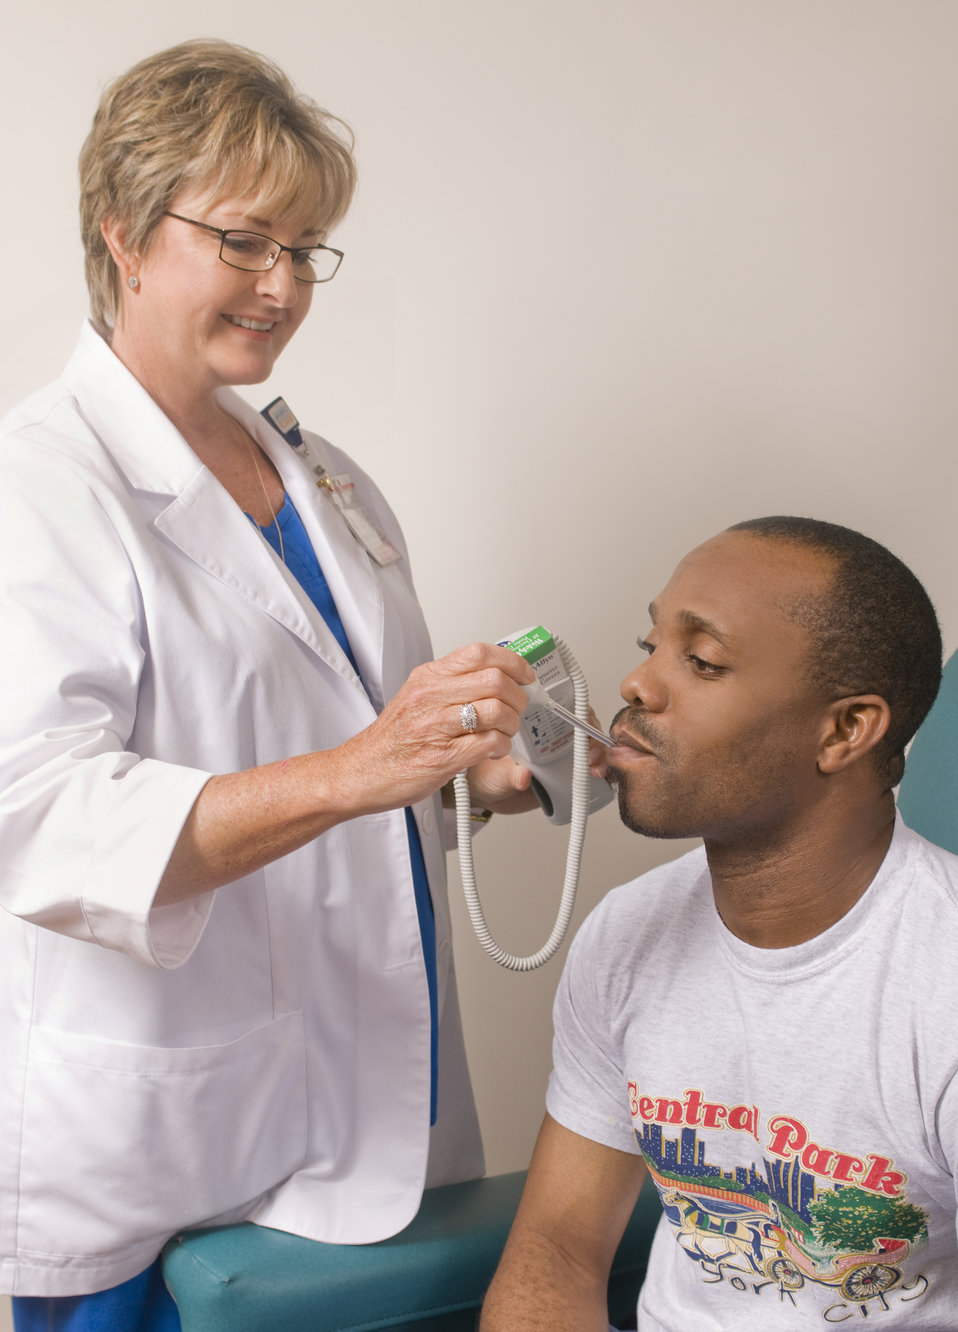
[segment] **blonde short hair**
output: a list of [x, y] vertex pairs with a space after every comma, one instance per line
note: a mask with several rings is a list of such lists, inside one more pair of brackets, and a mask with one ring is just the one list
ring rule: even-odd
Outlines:
[[101, 325], [112, 326], [118, 309], [118, 273], [101, 232], [101, 222], [111, 216], [124, 225], [128, 250], [144, 254], [164, 212], [183, 189], [199, 189], [214, 201], [236, 194], [255, 194], [260, 210], [271, 217], [314, 209], [308, 225], [324, 237], [345, 214], [356, 186], [352, 135], [347, 126], [298, 92], [284, 73], [270, 60], [250, 50], [221, 40], [193, 39], [147, 58], [106, 87], [79, 159], [81, 229], [92, 315]]

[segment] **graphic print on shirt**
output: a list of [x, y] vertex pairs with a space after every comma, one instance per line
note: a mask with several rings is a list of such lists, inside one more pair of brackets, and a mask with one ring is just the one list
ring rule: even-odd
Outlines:
[[[709, 1101], [698, 1089], [686, 1089], [681, 1099], [649, 1095], [633, 1080], [628, 1085], [633, 1130], [681, 1249], [700, 1266], [704, 1282], [727, 1282], [735, 1289], [755, 1295], [772, 1294], [780, 1302], [802, 1307], [802, 1289], [825, 1288], [832, 1301], [821, 1312], [826, 1323], [872, 1314], [921, 1299], [929, 1283], [917, 1269], [913, 1256], [928, 1241], [927, 1212], [907, 1201], [905, 1175], [895, 1170], [893, 1160], [875, 1153], [852, 1154], [840, 1147], [815, 1142], [806, 1124], [784, 1113], [762, 1116], [757, 1107]], [[730, 1169], [708, 1162], [704, 1138], [710, 1129], [743, 1134], [743, 1163]]]

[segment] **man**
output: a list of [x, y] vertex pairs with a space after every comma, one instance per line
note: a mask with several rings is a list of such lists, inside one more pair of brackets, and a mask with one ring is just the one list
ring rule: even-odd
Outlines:
[[756, 1332], [875, 1319], [877, 1328], [958, 1328], [955, 1165], [958, 1150], [958, 859], [926, 843], [897, 819], [892, 789], [901, 776], [905, 746], [934, 700], [940, 678], [941, 641], [933, 608], [916, 578], [882, 546], [848, 529], [804, 519], [776, 518], [745, 522], [688, 554], [652, 607], [644, 661], [625, 679], [607, 767], [626, 826], [653, 837], [701, 836], [705, 846], [610, 894], [589, 917], [571, 948], [556, 1000], [554, 1062], [544, 1122], [513, 1231], [484, 1309], [481, 1332], [605, 1332], [609, 1264], [647, 1173], [664, 1205], [637, 1311], [640, 1332]]

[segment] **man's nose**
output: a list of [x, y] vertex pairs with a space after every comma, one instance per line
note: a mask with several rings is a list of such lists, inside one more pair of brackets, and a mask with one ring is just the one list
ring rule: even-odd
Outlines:
[[631, 672], [621, 681], [620, 694], [624, 701], [631, 706], [642, 706], [651, 711], [661, 711], [665, 704], [667, 693], [660, 671], [655, 664], [655, 654], [653, 653], [638, 662]]

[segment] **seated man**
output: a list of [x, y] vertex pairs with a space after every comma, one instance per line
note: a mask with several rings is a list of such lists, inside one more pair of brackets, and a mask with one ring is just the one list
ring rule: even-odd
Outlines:
[[958, 1147], [958, 859], [911, 833], [896, 815], [893, 788], [902, 776], [904, 748], [933, 702], [940, 678], [941, 641], [933, 606], [910, 570], [876, 542], [841, 527], [805, 519], [771, 518], [740, 524], [687, 555], [650, 610], [652, 627], [640, 645], [649, 655], [625, 680], [607, 766], [626, 825], [650, 837], [702, 836], [705, 846], [609, 894], [584, 924], [570, 951], [556, 1000], [554, 1058], [545, 1117], [516, 1221], [484, 1309], [481, 1332], [607, 1332], [605, 1289], [610, 1262], [647, 1172], [658, 1187], [663, 1209], [636, 1315], [641, 1332], [765, 1331], [875, 1320], [876, 1330], [958, 1328], [955, 1164]]

